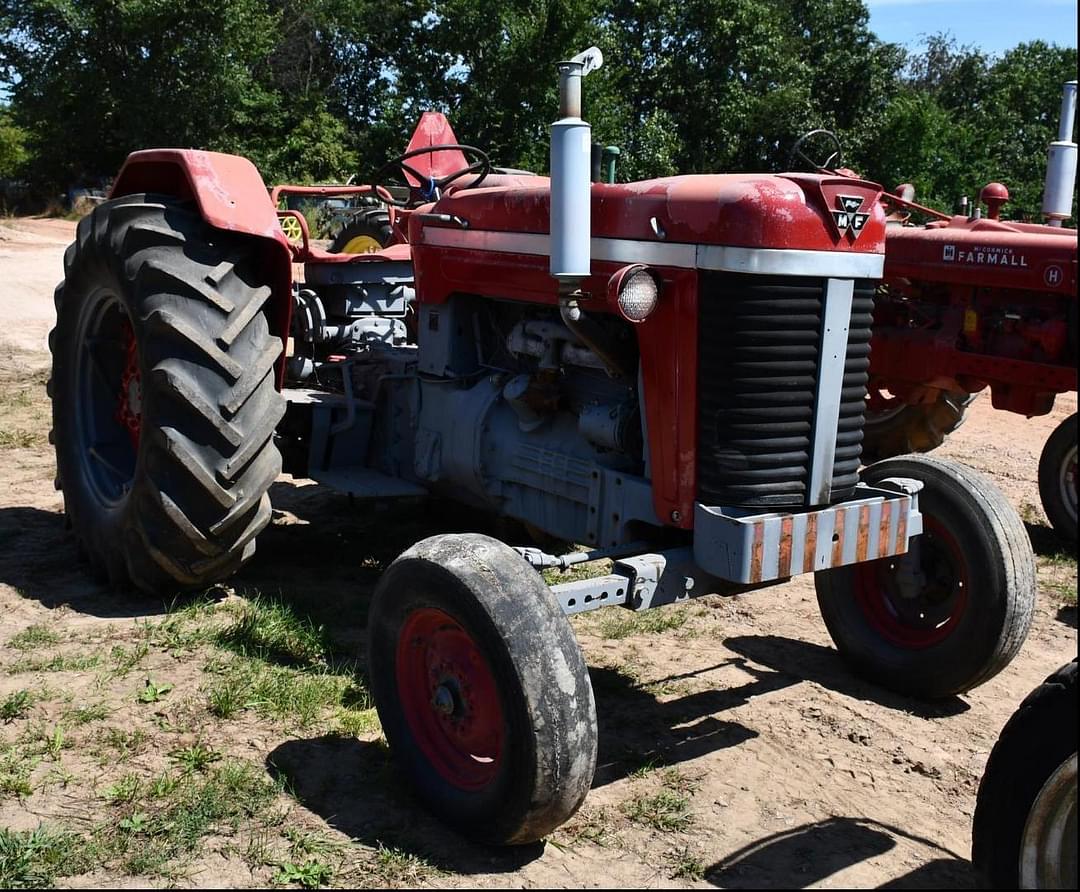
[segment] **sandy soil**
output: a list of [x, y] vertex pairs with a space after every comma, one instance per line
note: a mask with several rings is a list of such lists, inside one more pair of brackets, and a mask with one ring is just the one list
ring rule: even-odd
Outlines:
[[[432, 819], [402, 792], [373, 736], [296, 735], [247, 714], [229, 722], [214, 721], [192, 698], [177, 699], [152, 720], [131, 705], [132, 678], [106, 681], [91, 671], [37, 675], [45, 689], [111, 704], [106, 724], [119, 728], [172, 728], [185, 741], [208, 734], [222, 751], [285, 767], [293, 784], [287, 820], [343, 842], [361, 862], [386, 839], [436, 867], [410, 881], [434, 886], [971, 888], [970, 824], [978, 782], [997, 734], [1022, 697], [1077, 651], [1075, 608], [1062, 608], [1061, 589], [1076, 586], [1076, 564], [1062, 560], [1038, 504], [1036, 465], [1043, 442], [1060, 420], [1076, 410], [1076, 396], [1068, 396], [1046, 417], [1029, 420], [991, 410], [988, 396], [976, 400], [965, 426], [939, 451], [990, 474], [1026, 518], [1040, 558], [1040, 597], [1035, 624], [1018, 659], [971, 695], [928, 706], [861, 682], [842, 666], [820, 620], [809, 576], [749, 596], [696, 601], [669, 630], [612, 637], [604, 628], [603, 611], [574, 620], [594, 681], [600, 721], [600, 767], [583, 811], [546, 844], [512, 852], [475, 848]], [[65, 531], [46, 433], [48, 405], [42, 394], [46, 334], [52, 322], [52, 294], [72, 225], [55, 221], [28, 221], [0, 227], [0, 392], [9, 395], [4, 424], [23, 433], [18, 445], [0, 451], [0, 666], [10, 667], [20, 655], [4, 643], [31, 625], [46, 624], [72, 646], [129, 642], [140, 620], [158, 617], [163, 608], [116, 593], [87, 577]], [[416, 525], [387, 537], [404, 510], [358, 506], [283, 478], [274, 491], [279, 513], [240, 582], [329, 605], [340, 640], [362, 641], [362, 622], [352, 620], [351, 608], [366, 601], [380, 564], [409, 544]], [[82, 754], [80, 732], [71, 730], [77, 746], [63, 756], [70, 783], [45, 783], [30, 796], [0, 798], [0, 824], [23, 830], [46, 821], [84, 827], [109, 816], [95, 777], [115, 770]], [[184, 882], [206, 887], [266, 884], [269, 874], [252, 867], [220, 840], [210, 840]], [[690, 823], [666, 833], [631, 820], [627, 803], [667, 786], [688, 796]], [[165, 649], [150, 649], [139, 675], [167, 674], [178, 690], [200, 690], [201, 667]], [[100, 869], [65, 881], [78, 886], [142, 883]], [[149, 772], [173, 741], [135, 753], [131, 763]], [[28, 680], [0, 673], [0, 699]], [[60, 708], [45, 702], [37, 718], [54, 722]], [[350, 881], [386, 882], [360, 871]]]

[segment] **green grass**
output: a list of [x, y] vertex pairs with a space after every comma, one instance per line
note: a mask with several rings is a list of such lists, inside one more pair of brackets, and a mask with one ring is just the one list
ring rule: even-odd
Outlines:
[[45, 436], [39, 431], [27, 430], [19, 428], [13, 429], [0, 429], [0, 449], [29, 448], [42, 445], [46, 442]]
[[237, 658], [221, 667], [213, 666], [221, 675], [207, 690], [207, 707], [211, 714], [224, 719], [233, 718], [240, 712], [251, 709], [264, 717], [283, 721], [286, 725], [307, 728], [317, 723], [329, 710], [340, 709], [355, 711], [354, 704], [367, 709], [371, 706], [368, 694], [346, 675], [323, 669], [299, 670], [287, 667], [266, 664], [258, 660]]
[[668, 875], [672, 878], [678, 879], [701, 880], [705, 877], [705, 864], [686, 847], [681, 847], [668, 853], [665, 858], [668, 868]]
[[666, 788], [654, 794], [638, 794], [621, 804], [620, 809], [633, 822], [648, 826], [662, 832], [673, 832], [688, 829], [693, 819], [689, 812], [689, 797]]
[[1076, 581], [1066, 582], [1053, 581], [1046, 583], [1046, 587], [1055, 594], [1062, 605], [1076, 607], [1077, 605], [1077, 585]]
[[32, 625], [12, 637], [8, 642], [10, 646], [20, 650], [32, 650], [43, 646], [57, 644], [60, 640], [60, 636], [45, 626], [37, 625]]
[[385, 885], [416, 886], [440, 873], [428, 860], [421, 856], [393, 846], [387, 846], [380, 842], [376, 851], [373, 867]]
[[36, 657], [25, 657], [12, 663], [7, 670], [9, 674], [20, 674], [36, 672], [50, 672], [83, 671], [98, 667], [102, 662], [102, 656], [98, 653], [90, 653], [62, 654], [57, 653], [48, 658]]
[[246, 761], [222, 759], [189, 772], [183, 764], [179, 773], [167, 772], [152, 778], [127, 775], [111, 788], [116, 794], [110, 797], [116, 810], [114, 817], [95, 828], [93, 834], [102, 862], [131, 875], [148, 876], [169, 876], [202, 851], [202, 840], [209, 836], [227, 836], [236, 833], [243, 824], [265, 814], [281, 791], [281, 786], [269, 778], [261, 767]]
[[9, 744], [0, 748], [0, 798], [29, 796], [33, 791], [31, 780], [33, 772], [41, 762], [41, 758], [30, 754], [20, 745]]
[[33, 703], [33, 696], [29, 690], [22, 689], [11, 693], [0, 703], [0, 720], [8, 722], [25, 717], [28, 713]]
[[610, 640], [617, 640], [636, 635], [657, 634], [680, 628], [685, 625], [689, 617], [689, 611], [684, 608], [673, 608], [669, 607], [638, 612], [614, 609], [602, 611], [595, 621], [595, 632], [599, 637]]
[[70, 876], [83, 872], [87, 867], [85, 855], [85, 841], [78, 835], [70, 832], [53, 830], [42, 825], [31, 831], [14, 831], [0, 827], [0, 888], [11, 889], [52, 887], [59, 876]]
[[244, 603], [233, 623], [218, 632], [214, 637], [215, 644], [239, 655], [288, 666], [323, 666], [327, 664], [329, 648], [324, 628], [316, 625], [308, 619], [297, 615], [289, 605], [277, 600], [257, 598]]

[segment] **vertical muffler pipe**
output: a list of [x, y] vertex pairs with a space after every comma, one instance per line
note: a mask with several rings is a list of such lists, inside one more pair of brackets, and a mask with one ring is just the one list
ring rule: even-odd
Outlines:
[[590, 125], [581, 118], [581, 81], [584, 76], [602, 66], [602, 52], [594, 46], [557, 65], [559, 74], [560, 118], [551, 125], [550, 234], [550, 274], [558, 280], [560, 294], [568, 294], [577, 288], [581, 280], [589, 276], [591, 264], [591, 210], [590, 175], [592, 142]]
[[1077, 167], [1077, 145], [1072, 139], [1077, 100], [1077, 81], [1069, 81], [1064, 86], [1058, 139], [1050, 144], [1042, 208], [1042, 212], [1048, 225], [1060, 227], [1072, 214], [1072, 206]]

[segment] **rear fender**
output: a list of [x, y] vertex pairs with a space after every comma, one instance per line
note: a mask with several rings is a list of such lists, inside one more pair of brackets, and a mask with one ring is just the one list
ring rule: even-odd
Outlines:
[[[132, 153], [127, 158], [110, 192], [110, 198], [137, 193], [159, 193], [195, 203], [203, 219], [213, 227], [250, 236], [259, 240], [261, 272], [272, 293], [268, 316], [272, 332], [287, 344], [292, 305], [292, 256], [288, 241], [280, 227], [275, 208], [260, 174], [250, 161], [238, 156], [190, 149], [151, 149]], [[277, 381], [279, 390], [283, 383], [285, 361], [284, 349], [277, 365]]]

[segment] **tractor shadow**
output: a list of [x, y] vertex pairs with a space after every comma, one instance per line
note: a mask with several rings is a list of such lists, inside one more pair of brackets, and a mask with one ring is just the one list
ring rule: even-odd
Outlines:
[[330, 826], [362, 844], [375, 848], [382, 846], [400, 849], [443, 871], [456, 874], [505, 873], [516, 871], [543, 854], [544, 843], [512, 847], [482, 846], [467, 840], [430, 814], [414, 797], [395, 767], [386, 744], [330, 735], [309, 739], [288, 741], [275, 748], [265, 760], [270, 774], [281, 781], [303, 806], [322, 817]]
[[815, 885], [852, 866], [885, 854], [895, 848], [899, 839], [929, 850], [936, 856], [907, 874], [882, 884], [881, 889], [963, 889], [976, 887], [975, 876], [968, 861], [934, 842], [896, 827], [865, 818], [835, 817], [770, 835], [741, 848], [705, 870], [704, 880], [720, 888], [799, 889]]
[[592, 785], [594, 789], [617, 781], [644, 767], [668, 766], [693, 760], [713, 752], [742, 744], [758, 736], [757, 732], [739, 723], [718, 718], [718, 714], [745, 704], [752, 698], [785, 687], [796, 682], [778, 672], [758, 670], [737, 658], [720, 664], [652, 682], [648, 687], [690, 681], [695, 677], [733, 664], [756, 678], [747, 684], [728, 688], [713, 688], [688, 694], [676, 699], [660, 700], [632, 678], [617, 670], [591, 666], [589, 670], [595, 698], [598, 723], [598, 762]]
[[969, 710], [971, 706], [957, 695], [933, 701], [921, 700], [899, 694], [857, 677], [833, 648], [774, 635], [746, 635], [726, 638], [723, 643], [725, 647], [758, 665], [767, 667], [792, 684], [808, 681], [833, 691], [860, 700], [873, 702], [892, 710], [908, 713], [923, 718], [939, 718], [959, 715]]
[[0, 507], [0, 583], [10, 586], [22, 597], [35, 600], [48, 609], [67, 607], [84, 614], [106, 619], [132, 618], [163, 615], [170, 606], [166, 601], [116, 587], [95, 578], [89, 563], [81, 557], [74, 538], [65, 527], [63, 512], [24, 506]]

